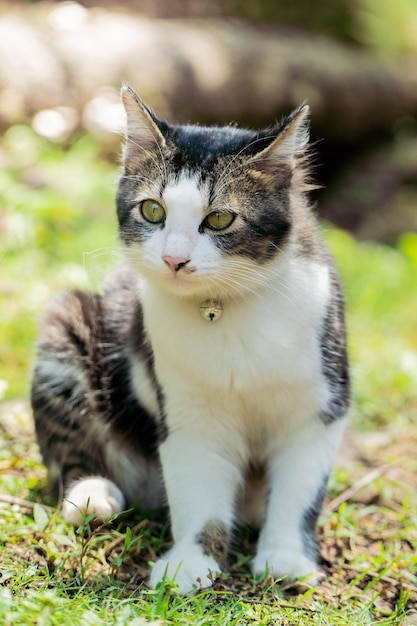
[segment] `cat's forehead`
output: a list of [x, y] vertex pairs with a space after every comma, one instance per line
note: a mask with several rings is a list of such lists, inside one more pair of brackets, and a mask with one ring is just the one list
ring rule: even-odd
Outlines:
[[165, 187], [163, 191], [162, 197], [166, 204], [169, 210], [170, 218], [174, 215], [184, 215], [185, 213], [190, 217], [194, 215], [199, 218], [202, 210], [208, 205], [208, 194], [203, 184], [202, 186], [198, 177], [189, 172], [184, 172], [181, 176], [169, 182]]
[[188, 125], [186, 126], [171, 126], [169, 135], [174, 145], [174, 161], [177, 167], [192, 168], [192, 169], [201, 168], [209, 171], [218, 163], [219, 159], [229, 156], [235, 156], [245, 150], [257, 138], [257, 134], [252, 131], [231, 126], [219, 127], [208, 127]]

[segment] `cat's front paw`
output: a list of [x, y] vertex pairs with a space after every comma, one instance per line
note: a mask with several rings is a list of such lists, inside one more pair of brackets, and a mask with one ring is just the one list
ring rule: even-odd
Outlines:
[[275, 578], [286, 578], [292, 581], [296, 580], [300, 578], [305, 578], [308, 583], [313, 586], [317, 584], [322, 580], [324, 576], [316, 562], [301, 553], [289, 550], [279, 549], [263, 549], [258, 552], [253, 562], [253, 569], [256, 575], [262, 576], [267, 572]]
[[77, 527], [83, 524], [85, 517], [94, 513], [99, 520], [103, 520], [123, 510], [125, 504], [125, 500], [121, 491], [114, 483], [107, 479], [100, 477], [93, 477], [79, 480], [70, 487], [65, 497], [62, 508], [63, 518]]
[[211, 557], [204, 555], [198, 545], [188, 545], [185, 546], [177, 545], [155, 563], [150, 576], [149, 586], [154, 589], [160, 581], [164, 579], [172, 580], [178, 587], [180, 593], [186, 593], [197, 589], [210, 587], [220, 571], [218, 563]]

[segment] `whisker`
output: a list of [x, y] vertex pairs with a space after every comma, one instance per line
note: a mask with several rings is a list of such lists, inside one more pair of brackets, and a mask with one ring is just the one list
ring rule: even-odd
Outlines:
[[[226, 297], [230, 297], [236, 300], [243, 298], [248, 298], [250, 294], [255, 296], [257, 292], [253, 289], [245, 285], [229, 276], [218, 276], [208, 280], [215, 286], [215, 291], [220, 292]], [[236, 294], [236, 287], [243, 289]], [[230, 287], [233, 287], [234, 291], [231, 292]]]
[[145, 156], [149, 158], [154, 164], [158, 170], [162, 179], [162, 180], [166, 180], [167, 174], [165, 159], [161, 148], [156, 138], [155, 139], [155, 143], [157, 147], [161, 157], [161, 161], [158, 161], [155, 157], [150, 151], [146, 149], [138, 142], [130, 138], [129, 141], [131, 143], [144, 152]]
[[277, 293], [288, 300], [291, 303], [293, 303], [288, 293], [291, 289], [291, 286], [284, 280], [280, 277], [278, 282], [277, 276], [272, 269], [267, 268], [266, 272], [260, 272], [257, 269], [246, 266], [233, 265], [227, 266], [227, 276], [233, 280], [240, 279], [245, 281], [244, 285], [241, 284], [245, 290], [247, 287], [246, 281], [252, 283], [252, 285], [268, 289]]
[[140, 183], [147, 183], [151, 185], [155, 185], [156, 182], [157, 184], [157, 180], [153, 177], [138, 173], [138, 174], [123, 175], [120, 179], [130, 180], [134, 180]]
[[[220, 195], [227, 186], [230, 185], [230, 176], [229, 176], [224, 180], [220, 186], [219, 187], [217, 182], [216, 185], [215, 184], [213, 198], [216, 194]], [[238, 176], [233, 179], [233, 182], [236, 183], [246, 177], [243, 173], [242, 175]], [[243, 163], [242, 165], [233, 169], [231, 173], [243, 166]]]

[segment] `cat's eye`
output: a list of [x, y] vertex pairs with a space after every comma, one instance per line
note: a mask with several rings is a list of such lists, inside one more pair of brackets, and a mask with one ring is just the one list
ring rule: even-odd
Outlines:
[[140, 211], [145, 220], [153, 224], [159, 224], [163, 222], [166, 217], [166, 213], [164, 208], [158, 201], [148, 199], [141, 202], [140, 207]]
[[235, 214], [230, 212], [226, 212], [214, 211], [206, 216], [204, 223], [210, 229], [218, 231], [223, 230], [230, 226], [233, 222], [235, 218]]

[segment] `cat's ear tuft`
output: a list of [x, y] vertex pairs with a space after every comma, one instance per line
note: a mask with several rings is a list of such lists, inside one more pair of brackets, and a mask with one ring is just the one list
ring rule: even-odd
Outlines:
[[[289, 116], [288, 121], [282, 132], [283, 147], [285, 146], [294, 156], [306, 154], [305, 153], [308, 147], [310, 136], [310, 107], [304, 103]], [[290, 142], [287, 147], [286, 142]]]
[[309, 129], [310, 109], [307, 104], [303, 104], [286, 118], [281, 124], [276, 137], [272, 142], [260, 155], [278, 163], [286, 163], [294, 165], [296, 158], [302, 156], [306, 153], [309, 142]]
[[125, 160], [133, 156], [142, 154], [147, 151], [153, 151], [165, 147], [165, 140], [157, 124], [157, 118], [153, 113], [142, 101], [133, 89], [127, 84], [122, 86], [121, 95], [125, 110], [127, 119], [126, 128], [126, 143], [124, 153]]

